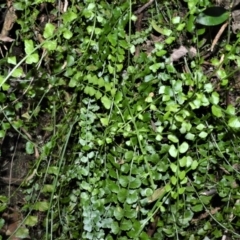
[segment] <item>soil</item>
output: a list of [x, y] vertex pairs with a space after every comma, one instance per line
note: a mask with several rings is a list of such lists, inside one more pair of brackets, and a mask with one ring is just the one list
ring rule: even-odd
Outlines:
[[1, 168], [0, 177], [1, 194], [5, 195], [10, 196], [10, 205], [15, 205], [24, 200], [18, 197], [21, 195], [20, 192], [16, 192], [16, 191], [26, 175], [29, 169], [30, 162], [32, 161], [34, 157], [26, 154], [25, 148], [25, 144], [26, 140], [25, 140], [20, 137], [18, 137], [16, 133], [9, 134], [4, 140], [1, 146], [1, 151], [2, 155], [0, 160], [0, 164], [5, 167]]

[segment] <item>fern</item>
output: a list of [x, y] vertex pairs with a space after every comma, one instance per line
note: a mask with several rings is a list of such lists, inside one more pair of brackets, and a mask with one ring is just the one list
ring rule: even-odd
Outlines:
[[148, 38], [152, 30], [152, 27], [149, 27], [149, 28], [142, 30], [144, 31], [138, 32], [138, 31], [133, 35], [131, 35], [131, 43], [134, 45], [141, 44], [145, 42], [146, 42], [146, 41]]

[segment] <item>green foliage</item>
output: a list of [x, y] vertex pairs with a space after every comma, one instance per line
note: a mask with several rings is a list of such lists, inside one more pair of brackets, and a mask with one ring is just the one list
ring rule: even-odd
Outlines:
[[205, 26], [215, 26], [223, 23], [227, 20], [229, 19], [230, 14], [231, 13], [222, 7], [209, 7], [211, 8], [207, 8], [204, 12], [201, 12], [198, 16], [196, 20], [196, 22]]
[[[0, 138], [3, 139], [10, 130], [17, 131], [26, 141], [25, 150], [28, 155], [38, 155], [24, 183], [24, 191], [26, 202], [22, 209], [26, 228], [19, 228], [19, 238], [34, 234], [34, 230], [37, 225], [45, 234], [34, 238], [43, 239], [97, 239], [201, 239], [207, 236], [211, 239], [220, 238], [227, 228], [232, 237], [239, 237], [237, 230], [239, 225], [238, 186], [234, 187], [239, 177], [239, 136], [240, 122], [237, 107], [224, 102], [222, 91], [229, 91], [232, 71], [231, 66], [239, 67], [239, 58], [238, 35], [236, 44], [229, 43], [218, 51], [226, 57], [220, 61], [220, 54], [208, 60], [214, 68], [214, 74], [207, 74], [202, 65], [205, 61], [201, 48], [197, 49], [199, 53], [195, 58], [186, 57], [175, 64], [170, 61], [170, 54], [178, 46], [184, 44], [178, 39], [184, 39], [187, 31], [192, 34], [192, 39], [187, 39], [190, 45], [200, 42], [204, 30], [195, 30], [195, 20], [207, 26], [221, 23], [227, 19], [220, 17], [210, 19], [198, 13], [210, 6], [210, 2], [190, 0], [187, 4], [184, 18], [172, 3], [164, 2], [164, 10], [158, 5], [151, 6], [149, 10], [148, 23], [141, 32], [134, 32], [135, 17], [129, 1], [121, 1], [112, 3], [84, 1], [70, 4], [65, 12], [61, 12], [49, 2], [50, 15], [57, 17], [59, 22], [46, 23], [38, 29], [42, 37], [41, 41], [34, 36], [31, 26], [38, 20], [40, 0], [30, 4], [20, 1], [13, 6], [23, 15], [18, 20], [21, 36], [17, 41], [22, 42], [24, 49], [24, 57], [20, 60], [10, 55], [3, 59], [3, 68], [10, 65], [14, 69], [1, 72], [0, 83], [2, 90], [0, 94], [1, 119]], [[216, 188], [218, 196], [223, 204], [216, 207], [214, 196], [206, 194], [207, 190]], [[0, 201], [0, 213], [7, 209], [7, 199], [2, 197]], [[14, 92], [12, 89], [12, 81], [19, 82]], [[39, 129], [46, 131], [45, 135], [39, 137]], [[237, 220], [233, 223], [229, 217], [232, 213]], [[4, 220], [0, 218], [0, 227], [4, 226]], [[20, 118], [16, 115], [17, 110], [21, 112]], [[150, 235], [151, 228], [156, 230]], [[46, 120], [38, 120], [44, 116]], [[140, 52], [135, 51], [140, 46]], [[24, 94], [19, 97], [19, 92]], [[25, 132], [30, 132], [31, 137]]]

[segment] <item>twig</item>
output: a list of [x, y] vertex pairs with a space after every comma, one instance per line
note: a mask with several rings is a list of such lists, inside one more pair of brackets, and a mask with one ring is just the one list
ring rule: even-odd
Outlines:
[[217, 207], [209, 211], [207, 211], [199, 216], [198, 218], [194, 219], [191, 220], [192, 223], [198, 224], [199, 221], [204, 219], [208, 217], [210, 214], [210, 216], [216, 214], [220, 209], [220, 207]]
[[141, 7], [133, 13], [135, 13], [137, 15], [141, 13], [147, 8], [155, 1], [153, 0], [149, 0], [149, 2], [148, 2]]
[[224, 23], [215, 37], [212, 44], [210, 49], [211, 51], [211, 53], [214, 49], [214, 48], [222, 34], [228, 25], [228, 21], [225, 23]]
[[3, 182], [4, 184], [17, 185], [17, 186], [21, 185], [22, 181], [23, 183], [24, 178], [16, 178], [4, 177], [0, 177], [0, 182]]
[[66, 12], [68, 7], [68, 1], [66, 0], [64, 2], [63, 12]]

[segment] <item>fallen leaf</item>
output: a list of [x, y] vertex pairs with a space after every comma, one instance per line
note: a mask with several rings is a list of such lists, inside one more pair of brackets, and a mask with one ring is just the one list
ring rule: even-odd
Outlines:
[[185, 56], [188, 54], [191, 58], [195, 56], [196, 56], [197, 51], [196, 50], [194, 47], [192, 47], [189, 49], [188, 50], [185, 46], [181, 46], [177, 49], [174, 49], [173, 52], [170, 57], [171, 62], [172, 62], [176, 61]]
[[148, 202], [150, 203], [155, 201], [160, 198], [164, 195], [166, 191], [165, 187], [160, 188], [156, 189], [150, 197], [148, 197]]
[[14, 39], [13, 39], [7, 36], [4, 36], [0, 34], [0, 40], [4, 42], [12, 42], [16, 40]]

